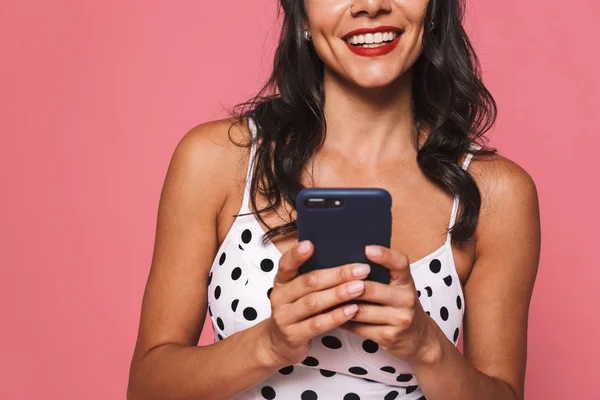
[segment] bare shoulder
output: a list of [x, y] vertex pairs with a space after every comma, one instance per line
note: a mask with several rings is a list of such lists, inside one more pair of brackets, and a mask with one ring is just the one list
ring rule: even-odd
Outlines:
[[469, 167], [469, 171], [476, 182], [480, 191], [482, 204], [480, 214], [481, 226], [485, 226], [488, 220], [500, 218], [518, 218], [522, 217], [533, 218], [539, 218], [539, 209], [537, 187], [531, 175], [519, 164], [500, 154], [475, 156]]
[[181, 179], [170, 179], [171, 182], [177, 182], [184, 187], [194, 187], [205, 192], [210, 189], [212, 199], [217, 200], [215, 206], [222, 205], [236, 182], [243, 180], [248, 156], [248, 149], [242, 145], [249, 141], [249, 132], [246, 123], [238, 123], [232, 118], [223, 119], [204, 122], [192, 128], [180, 139], [174, 151], [169, 167], [168, 175]]
[[231, 161], [239, 161], [248, 152], [244, 147], [238, 145], [246, 142], [249, 138], [249, 133], [246, 125], [237, 122], [232, 118], [208, 121], [195, 126], [182, 137], [177, 145], [174, 155], [185, 159], [193, 166], [205, 168], [208, 167], [217, 175], [225, 174], [231, 170]]

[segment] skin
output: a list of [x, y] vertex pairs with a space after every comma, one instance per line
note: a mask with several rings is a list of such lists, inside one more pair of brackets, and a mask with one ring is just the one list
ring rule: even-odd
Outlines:
[[[325, 145], [313, 158], [301, 179], [306, 186], [380, 186], [392, 193], [394, 222], [391, 249], [373, 247], [365, 250], [371, 260], [390, 268], [392, 279], [390, 286], [363, 280], [365, 275], [353, 276], [351, 264], [298, 276], [297, 269], [312, 253], [311, 243], [298, 243], [293, 236], [279, 238], [275, 243], [282, 253], [271, 297], [272, 317], [207, 347], [196, 347], [207, 312], [207, 283], [210, 266], [240, 207], [248, 159], [248, 149], [235, 146], [228, 138], [229, 120], [211, 121], [195, 127], [180, 140], [172, 157], [161, 194], [153, 258], [142, 306], [139, 334], [131, 364], [128, 399], [228, 399], [262, 381], [282, 367], [303, 360], [312, 337], [338, 326], [374, 340], [389, 352], [410, 363], [428, 400], [477, 399], [506, 400], [523, 399], [528, 311], [539, 260], [540, 242], [539, 206], [534, 181], [521, 167], [501, 155], [474, 157], [469, 168], [482, 194], [482, 209], [472, 242], [452, 245], [456, 267], [465, 294], [464, 355], [459, 352], [421, 308], [408, 265], [439, 248], [444, 241], [453, 198], [427, 179], [416, 163], [417, 147], [410, 105], [412, 64], [419, 57], [427, 1], [420, 0], [306, 0], [307, 19], [304, 25], [312, 34], [312, 43], [325, 64], [325, 113], [328, 129]], [[339, 38], [356, 27], [394, 25], [405, 29], [398, 48], [384, 57], [367, 58], [354, 55]], [[271, 227], [288, 221], [289, 206], [263, 216]], [[351, 298], [369, 300], [376, 305], [361, 304], [347, 316], [340, 304]], [[235, 126], [231, 131], [234, 142], [247, 139], [249, 134], [244, 126]], [[352, 295], [347, 289], [353, 282], [360, 290]], [[347, 9], [353, 4], [354, 17]]]

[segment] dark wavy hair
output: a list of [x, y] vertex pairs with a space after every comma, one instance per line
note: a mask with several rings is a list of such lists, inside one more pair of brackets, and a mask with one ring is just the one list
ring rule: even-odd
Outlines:
[[[449, 193], [460, 197], [463, 206], [451, 231], [453, 241], [458, 242], [471, 240], [479, 215], [481, 204], [480, 192], [469, 172], [461, 169], [460, 160], [474, 142], [482, 148], [470, 150], [475, 155], [494, 154], [497, 149], [486, 147], [484, 134], [494, 125], [497, 112], [496, 103], [482, 82], [480, 64], [463, 26], [465, 0], [431, 0], [426, 11], [422, 53], [413, 66], [412, 104], [417, 130], [417, 143], [423, 127], [428, 127], [430, 133], [417, 155], [418, 166], [433, 182]], [[323, 111], [324, 97], [323, 78], [324, 66], [311, 43], [303, 38], [302, 20], [306, 16], [303, 0], [280, 0], [277, 16], [283, 15], [281, 33], [274, 59], [273, 71], [263, 88], [249, 101], [235, 105], [230, 114], [236, 118], [232, 124], [244, 123], [250, 115], [257, 127], [257, 135], [253, 140], [258, 142], [251, 187], [251, 205], [257, 217], [268, 229], [262, 240], [271, 240], [277, 236], [294, 233], [298, 227], [290, 214], [290, 222], [276, 227], [269, 226], [260, 214], [277, 210], [285, 202], [294, 209], [297, 195], [303, 187], [300, 176], [305, 164], [323, 145], [327, 129]], [[266, 199], [267, 205], [259, 210], [257, 206], [257, 194]]]

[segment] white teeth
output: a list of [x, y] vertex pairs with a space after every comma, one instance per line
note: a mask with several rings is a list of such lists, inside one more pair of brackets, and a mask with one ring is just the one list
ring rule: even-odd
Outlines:
[[381, 43], [376, 44], [372, 43], [374, 44], [364, 44], [360, 47], [367, 48], [373, 48], [382, 46], [385, 44]]
[[346, 39], [347, 42], [354, 45], [361, 44], [376, 44], [380, 43], [394, 40], [400, 33], [392, 31], [390, 32], [378, 32], [374, 34], [370, 33], [357, 35], [354, 35]]

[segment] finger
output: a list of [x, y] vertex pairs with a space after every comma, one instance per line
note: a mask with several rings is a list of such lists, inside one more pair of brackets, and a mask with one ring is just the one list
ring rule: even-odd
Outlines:
[[397, 308], [386, 306], [367, 304], [360, 304], [358, 310], [352, 319], [353, 322], [359, 322], [368, 324], [385, 325], [389, 325], [406, 328], [410, 326], [413, 320], [414, 312], [407, 308]]
[[417, 300], [416, 290], [410, 286], [393, 286], [374, 281], [367, 281], [365, 283], [365, 290], [357, 299], [388, 306], [399, 308], [404, 307], [409, 308], [413, 308]]
[[371, 246], [366, 246], [365, 253], [368, 259], [389, 269], [390, 271], [390, 285], [414, 285], [407, 256], [403, 253], [382, 246], [370, 245]]
[[310, 258], [314, 250], [314, 248], [311, 242], [306, 240], [296, 244], [293, 248], [285, 252], [280, 258], [278, 266], [278, 270], [274, 278], [274, 285], [286, 283], [294, 279], [298, 274], [298, 269], [304, 262]]
[[324, 290], [310, 293], [302, 297], [289, 306], [286, 312], [287, 323], [289, 324], [301, 321], [319, 313], [321, 313], [350, 300], [360, 295], [364, 289], [364, 281], [360, 280], [353, 280], [353, 281]]
[[343, 283], [358, 279], [363, 279], [367, 277], [370, 272], [370, 266], [367, 264], [353, 263], [333, 268], [321, 269], [312, 271], [297, 277], [287, 285], [285, 292], [280, 295], [287, 303], [291, 303], [312, 292], [320, 291], [337, 286]]
[[379, 346], [387, 340], [391, 340], [397, 331], [393, 326], [384, 325], [366, 324], [349, 320], [341, 325], [340, 328], [365, 338], [370, 339], [378, 344]]
[[304, 338], [309, 339], [335, 328], [347, 322], [357, 312], [358, 307], [355, 303], [350, 305], [344, 305], [326, 313], [319, 314], [296, 324], [292, 325], [292, 329], [298, 332]]

